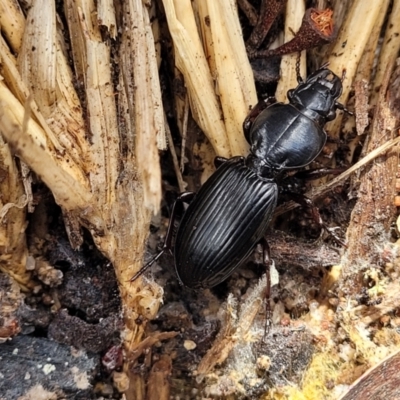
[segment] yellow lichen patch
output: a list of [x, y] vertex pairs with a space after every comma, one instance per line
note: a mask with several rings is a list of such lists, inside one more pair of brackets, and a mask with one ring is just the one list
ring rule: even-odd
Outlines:
[[329, 352], [325, 352], [316, 355], [313, 359], [310, 366], [303, 379], [303, 384], [302, 397], [296, 397], [299, 399], [313, 400], [314, 399], [325, 399], [334, 398], [332, 390], [340, 373], [340, 368], [343, 364], [337, 355]]

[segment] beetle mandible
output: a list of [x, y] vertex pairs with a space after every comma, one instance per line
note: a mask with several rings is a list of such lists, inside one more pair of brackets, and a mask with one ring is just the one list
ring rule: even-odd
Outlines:
[[[233, 272], [250, 254], [256, 245], [262, 241], [277, 204], [280, 187], [284, 187], [288, 170], [295, 170], [307, 166], [318, 156], [325, 144], [327, 136], [323, 128], [327, 122], [334, 119], [338, 109], [344, 109], [343, 105], [337, 102], [342, 92], [342, 80], [324, 65], [304, 80], [299, 79], [298, 87], [288, 91], [289, 104], [277, 103], [263, 109], [251, 124], [245, 121], [245, 136], [250, 145], [250, 154], [246, 157], [234, 157], [223, 161], [217, 169], [200, 189], [198, 193], [187, 192], [180, 195], [174, 205], [164, 244], [162, 250], [131, 279], [134, 280], [156, 261], [167, 250], [171, 250], [176, 215], [184, 202], [190, 203], [181, 220], [176, 235], [174, 252], [176, 272], [181, 283], [191, 288], [210, 288], [227, 279]], [[320, 225], [324, 227], [317, 212]], [[310, 205], [307, 201], [300, 202]]]

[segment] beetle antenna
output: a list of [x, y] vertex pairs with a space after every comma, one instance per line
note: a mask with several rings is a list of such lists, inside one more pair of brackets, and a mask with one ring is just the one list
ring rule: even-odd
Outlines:
[[272, 313], [270, 300], [271, 294], [271, 267], [275, 268], [275, 264], [271, 257], [271, 253], [269, 245], [266, 239], [264, 237], [260, 243], [262, 250], [263, 258], [263, 262], [266, 272], [266, 277], [265, 300], [265, 314], [266, 314], [264, 330], [264, 335], [263, 340], [266, 341], [266, 338], [270, 330], [272, 323]]
[[327, 69], [328, 65], [329, 67], [330, 62], [328, 61], [326, 62], [320, 66], [318, 70]]

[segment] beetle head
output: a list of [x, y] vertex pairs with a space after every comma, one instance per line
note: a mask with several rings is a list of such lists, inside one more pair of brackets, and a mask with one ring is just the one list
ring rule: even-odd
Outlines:
[[289, 90], [288, 97], [291, 104], [300, 106], [302, 108], [313, 110], [326, 120], [332, 120], [336, 117], [337, 101], [342, 92], [342, 80], [330, 70], [324, 66], [307, 77], [305, 81], [300, 83], [295, 89]]

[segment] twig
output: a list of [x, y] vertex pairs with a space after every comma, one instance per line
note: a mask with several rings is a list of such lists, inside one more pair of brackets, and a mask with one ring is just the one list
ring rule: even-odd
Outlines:
[[251, 26], [255, 26], [257, 23], [258, 18], [257, 13], [254, 7], [246, 0], [238, 0], [237, 2], [240, 8], [246, 15], [249, 20], [249, 22]]
[[310, 8], [304, 14], [301, 26], [296, 34], [294, 38], [275, 49], [259, 50], [250, 54], [251, 58], [264, 58], [299, 52], [331, 42], [335, 38], [336, 32], [333, 27], [332, 10], [328, 9], [324, 10], [318, 10]]
[[188, 117], [189, 115], [189, 98], [187, 92], [185, 96], [185, 97], [183, 121], [182, 132], [181, 156], [180, 163], [180, 171], [183, 172], [184, 170], [185, 156], [185, 152], [187, 136]]
[[261, 45], [269, 31], [273, 23], [285, 5], [284, 1], [277, 0], [269, 1], [264, 0], [261, 4], [260, 13], [255, 26], [246, 44], [248, 50], [250, 55], [256, 49]]

